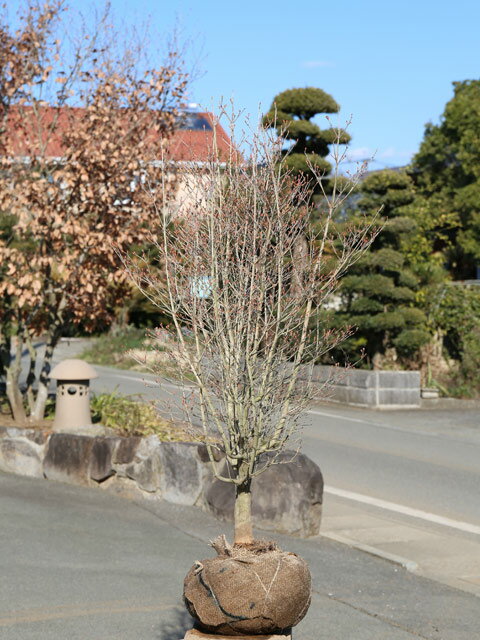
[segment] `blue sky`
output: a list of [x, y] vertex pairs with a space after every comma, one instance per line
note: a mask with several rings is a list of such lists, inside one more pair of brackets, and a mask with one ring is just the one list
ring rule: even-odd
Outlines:
[[[396, 2], [368, 0], [354, 2], [344, 0], [295, 2], [247, 0], [224, 2], [217, 0], [111, 0], [115, 16], [127, 24], [148, 22], [157, 42], [170, 31], [177, 20], [184, 38], [192, 42], [190, 56], [197, 58], [202, 74], [191, 87], [190, 100], [209, 108], [223, 97], [234, 99], [236, 107], [256, 117], [260, 109], [266, 111], [276, 93], [288, 88], [310, 86], [320, 87], [332, 95], [341, 105], [340, 124], [352, 116], [350, 159], [362, 159], [376, 153], [376, 159], [371, 168], [406, 164], [419, 146], [426, 121], [437, 122], [452, 93], [452, 81], [480, 78], [480, 3], [476, 0], [424, 0]], [[92, 1], [70, 0], [70, 4], [83, 11], [105, 6], [103, 0]], [[324, 127], [325, 121], [320, 117], [317, 124]]]

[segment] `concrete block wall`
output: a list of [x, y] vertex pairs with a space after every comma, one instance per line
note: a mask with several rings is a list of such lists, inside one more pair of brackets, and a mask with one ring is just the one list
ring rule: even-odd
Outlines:
[[314, 367], [312, 373], [312, 382], [320, 384], [328, 383], [329, 391], [329, 400], [356, 406], [379, 408], [414, 408], [420, 406], [420, 373], [416, 371], [371, 371], [318, 365]]

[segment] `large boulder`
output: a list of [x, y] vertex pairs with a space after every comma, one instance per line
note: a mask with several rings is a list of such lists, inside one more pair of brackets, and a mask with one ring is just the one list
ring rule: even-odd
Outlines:
[[180, 442], [163, 442], [159, 450], [161, 462], [161, 483], [162, 497], [169, 502], [191, 506], [195, 504], [201, 495], [207, 473], [207, 468], [202, 462], [197, 444]]
[[115, 450], [121, 438], [103, 437], [94, 438], [94, 442], [90, 454], [89, 477], [96, 482], [102, 482], [116, 473], [113, 464], [113, 457]]
[[42, 440], [37, 437], [29, 437], [26, 430], [23, 436], [11, 433], [9, 437], [2, 437], [0, 440], [0, 470], [26, 476], [41, 478], [43, 477], [42, 461], [43, 457], [44, 447]]
[[[58, 481], [99, 487], [129, 498], [158, 500], [163, 499], [176, 504], [200, 506], [221, 519], [232, 520], [234, 508], [234, 486], [214, 479], [206, 447], [202, 444], [185, 442], [160, 442], [156, 436], [142, 437], [115, 437], [105, 430], [93, 433], [51, 433], [51, 431], [27, 428], [0, 427], [0, 470], [36, 477], [44, 477]], [[254, 524], [263, 529], [302, 536], [310, 536], [319, 533], [323, 488], [323, 479], [319, 468], [307, 456], [288, 451], [277, 456], [274, 464], [254, 479], [252, 487]], [[216, 465], [223, 468], [223, 473], [229, 472], [222, 453], [216, 451], [215, 456]], [[262, 464], [269, 461], [264, 457]]]
[[[140, 489], [148, 493], [156, 493], [160, 488], [160, 476], [161, 462], [159, 452], [160, 452], [161, 444], [156, 436], [151, 436], [140, 439], [136, 447], [132, 461], [124, 466], [125, 475], [136, 483]], [[120, 467], [116, 465], [116, 471], [120, 474]]]
[[[254, 525], [262, 529], [306, 537], [319, 534], [323, 493], [323, 478], [319, 467], [304, 454], [297, 454], [292, 451], [285, 451], [278, 456], [275, 463], [254, 479], [252, 483], [252, 513]], [[214, 479], [207, 486], [205, 492], [206, 508], [221, 520], [229, 520], [233, 519], [235, 492], [235, 488], [233, 484]], [[229, 473], [225, 462], [221, 473]]]
[[86, 485], [90, 485], [90, 459], [91, 453], [94, 443], [94, 438], [64, 433], [55, 433], [50, 436], [48, 443], [45, 457], [43, 463], [43, 469], [45, 477], [49, 479], [68, 483]]

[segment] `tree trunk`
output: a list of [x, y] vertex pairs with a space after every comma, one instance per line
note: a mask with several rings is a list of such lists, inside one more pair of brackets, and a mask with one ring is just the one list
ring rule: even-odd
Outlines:
[[236, 486], [236, 492], [234, 512], [234, 543], [249, 543], [253, 542], [253, 535], [251, 511], [251, 479], [249, 479]]
[[54, 328], [48, 336], [40, 375], [38, 383], [38, 388], [33, 412], [31, 414], [31, 421], [39, 421], [44, 419], [46, 402], [48, 397], [48, 390], [50, 379], [51, 363], [54, 349], [58, 342], [60, 337], [60, 333], [57, 328]]
[[298, 238], [293, 249], [292, 264], [292, 272], [291, 295], [294, 297], [300, 297], [303, 291], [304, 281], [304, 275], [307, 271], [308, 267], [309, 253], [308, 241], [305, 235]]
[[0, 376], [6, 376], [7, 370], [10, 364], [11, 358], [11, 337], [5, 331], [0, 328]]
[[16, 335], [15, 358], [10, 360], [10, 362], [6, 368], [6, 392], [14, 420], [21, 425], [26, 425], [27, 418], [19, 383], [21, 371], [21, 359], [23, 342], [20, 335]]
[[26, 387], [25, 396], [27, 400], [29, 413], [32, 414], [34, 407], [35, 400], [33, 386], [36, 380], [35, 373], [37, 356], [37, 352], [34, 346], [32, 338], [27, 330], [24, 331], [24, 341], [30, 357], [29, 370], [26, 379]]

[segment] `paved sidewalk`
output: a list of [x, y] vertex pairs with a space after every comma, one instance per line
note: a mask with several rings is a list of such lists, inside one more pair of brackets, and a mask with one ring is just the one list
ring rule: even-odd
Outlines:
[[[325, 493], [321, 532], [324, 537], [355, 547], [368, 553], [389, 559], [416, 574], [424, 576], [472, 593], [480, 597], [480, 535], [406, 516]], [[480, 611], [480, 600], [478, 606]], [[478, 634], [480, 639], [480, 628]]]
[[[231, 533], [231, 528], [194, 508], [158, 502], [139, 505], [93, 489], [0, 474], [0, 637], [9, 640], [179, 640], [191, 623], [180, 602], [183, 578], [194, 561], [212, 555], [206, 543], [220, 532]], [[309, 540], [275, 536], [283, 547], [301, 554], [310, 565], [314, 584], [312, 605], [306, 618], [293, 632], [296, 640], [475, 640], [480, 628], [480, 610], [478, 597], [412, 574], [397, 565], [324, 538]]]

